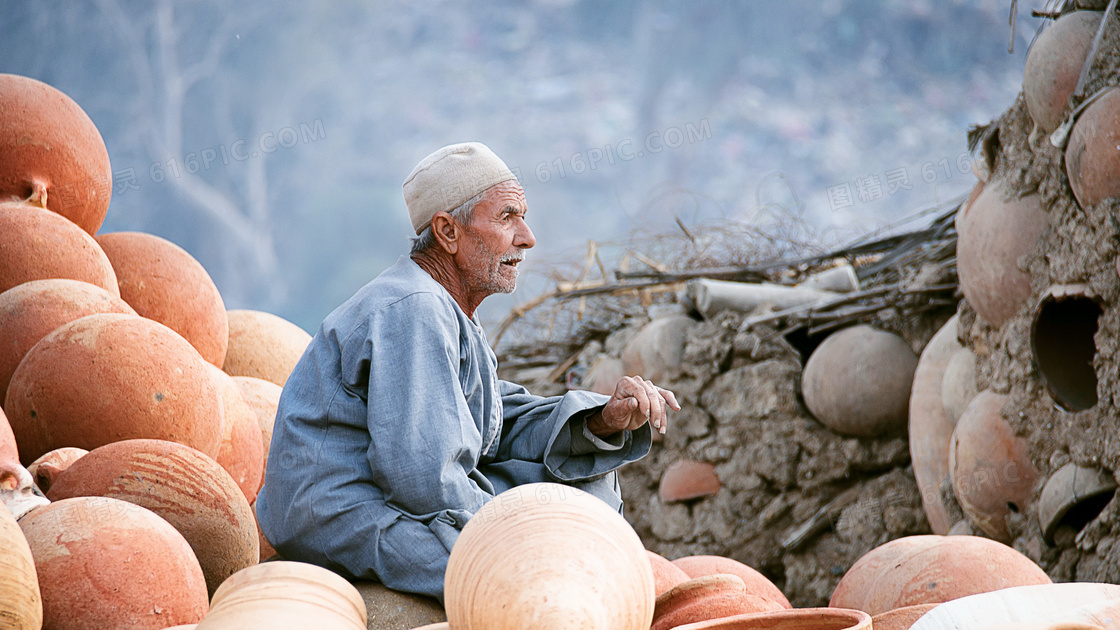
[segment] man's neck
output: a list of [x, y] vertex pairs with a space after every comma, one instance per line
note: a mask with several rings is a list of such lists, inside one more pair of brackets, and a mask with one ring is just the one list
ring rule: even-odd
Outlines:
[[460, 272], [452, 257], [440, 251], [434, 254], [427, 252], [421, 252], [409, 255], [411, 259], [434, 279], [438, 283], [445, 288], [468, 318], [473, 318], [475, 311], [482, 300], [482, 296], [475, 298], [467, 286], [466, 280]]

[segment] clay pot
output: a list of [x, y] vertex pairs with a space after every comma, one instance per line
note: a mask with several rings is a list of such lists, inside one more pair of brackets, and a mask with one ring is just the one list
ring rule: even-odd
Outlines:
[[1085, 108], [1073, 128], [1065, 153], [1066, 170], [1073, 193], [1081, 207], [1087, 209], [1096, 205], [1105, 199], [1120, 196], [1120, 159], [1115, 148], [1120, 142], [1120, 90], [1112, 89]]
[[[1039, 623], [1055, 629], [1074, 630], [1084, 626], [1051, 626], [1051, 620], [1067, 619], [1072, 622], [1080, 621], [1078, 611], [1083, 608], [1090, 616], [1094, 606], [1101, 607], [1111, 605], [1113, 600], [1120, 596], [1120, 586], [1095, 583], [1065, 583], [1059, 584], [1026, 585], [967, 596], [939, 605], [924, 615], [911, 626], [912, 630], [943, 630], [949, 628], [1030, 628], [1030, 624]], [[1114, 628], [1113, 622], [1102, 627]]]
[[947, 417], [954, 426], [970, 402], [979, 393], [976, 383], [976, 357], [968, 348], [960, 348], [953, 355], [946, 366], [941, 388], [942, 400]]
[[377, 582], [369, 581], [359, 581], [352, 583], [364, 601], [368, 619], [367, 630], [397, 630], [403, 628], [412, 628], [418, 625], [446, 622], [446, 614], [438, 600], [429, 597], [392, 590]]
[[1029, 112], [1036, 125], [1048, 135], [1056, 130], [1063, 120], [1069, 98], [1074, 91], [1100, 22], [1102, 13], [1091, 11], [1076, 11], [1064, 15], [1039, 34], [1027, 53], [1023, 82], [1024, 98]]
[[1026, 440], [1016, 436], [1008, 423], [1000, 414], [1008, 397], [985, 390], [976, 397], [968, 407], [955, 428], [950, 451], [950, 473], [955, 496], [969, 519], [986, 534], [997, 540], [1009, 543], [1010, 537], [1005, 518], [1010, 514], [1026, 509], [1030, 501], [1034, 483], [1038, 474], [1030, 458]]
[[865, 610], [866, 601], [872, 588], [887, 567], [916, 550], [940, 544], [941, 536], [918, 535], [899, 538], [888, 542], [873, 549], [859, 558], [844, 575], [834, 590], [829, 602], [829, 607]]
[[185, 444], [212, 456], [217, 454], [221, 433], [222, 403], [217, 385], [193, 347], [172, 330], [152, 320], [121, 314], [99, 314], [80, 318], [51, 333], [30, 350], [13, 375], [4, 405], [26, 462], [58, 447], [75, 446], [89, 450], [120, 440], [138, 438], [165, 439]]
[[647, 550], [647, 554], [653, 571], [655, 586], [655, 593], [659, 596], [674, 587], [689, 580], [690, 576], [682, 569], [658, 554]]
[[253, 502], [262, 483], [265, 464], [262, 432], [256, 411], [245, 401], [240, 388], [231, 377], [216, 367], [208, 365], [221, 394], [224, 408], [223, 438], [216, 460], [232, 476], [248, 502]]
[[0, 293], [29, 281], [59, 278], [78, 280], [98, 286], [119, 297], [118, 284], [109, 260], [93, 238], [68, 220], [50, 211], [22, 202], [0, 203]]
[[599, 355], [583, 378], [583, 382], [587, 390], [609, 396], [613, 395], [620, 379], [626, 375], [622, 360], [606, 355]]
[[871, 623], [876, 630], [908, 630], [914, 623], [928, 612], [941, 604], [920, 604], [896, 609], [874, 616]]
[[120, 232], [100, 235], [96, 237], [112, 264], [119, 284], [121, 297], [142, 316], [158, 321], [179, 333], [194, 346], [206, 361], [218, 367], [223, 366], [229, 337], [229, 329], [223, 300], [215, 284], [203, 266], [185, 250], [172, 242], [154, 235], [136, 232]]
[[836, 433], [861, 437], [874, 437], [890, 431], [900, 432], [905, 428], [909, 401], [917, 359], [907, 343], [897, 335], [861, 325], [842, 330], [827, 337], [809, 358], [802, 375], [802, 390], [806, 406], [820, 422]]
[[250, 506], [252, 510], [259, 543], [259, 561], [264, 562], [277, 555], [276, 551], [267, 540], [259, 524], [259, 519], [257, 518], [256, 503], [255, 500]]
[[261, 431], [262, 445], [262, 466], [261, 479], [263, 484], [265, 467], [266, 468], [275, 419], [277, 415], [280, 396], [282, 392], [282, 388], [274, 383], [253, 377], [233, 377], [233, 381], [237, 384], [245, 401], [255, 413]]
[[468, 521], [451, 552], [445, 576], [445, 602], [450, 625], [457, 630], [518, 630], [529, 627], [582, 628], [589, 630], [648, 630], [653, 617], [655, 596], [653, 574], [644, 549], [636, 533], [621, 515], [590, 494], [559, 484], [538, 483], [519, 486], [497, 495]]
[[746, 586], [738, 576], [727, 574], [715, 574], [692, 579], [679, 585], [657, 597], [653, 623], [650, 630], [669, 630], [688, 624], [742, 614], [779, 610], [783, 607], [772, 601], [748, 592]]
[[720, 489], [720, 482], [711, 463], [683, 459], [675, 462], [666, 469], [661, 478], [658, 492], [661, 502], [666, 503], [690, 500], [715, 495]]
[[15, 630], [38, 630], [42, 628], [43, 608], [35, 566], [29, 546], [13, 515], [4, 509], [0, 509], [0, 592], [4, 595], [0, 599], [0, 627]]
[[968, 301], [982, 318], [998, 329], [1017, 312], [1030, 295], [1030, 276], [1018, 266], [1019, 259], [1035, 250], [1049, 219], [1041, 207], [1038, 194], [1015, 199], [1006, 199], [1007, 192], [1001, 180], [994, 180], [989, 182], [966, 214], [957, 216], [958, 241], [957, 246], [958, 271], [961, 289]]
[[0, 409], [0, 502], [14, 518], [20, 518], [31, 510], [49, 503], [35, 488], [32, 475], [21, 465], [14, 435], [2, 409]]
[[250, 310], [232, 310], [227, 312], [229, 331], [229, 344], [223, 370], [233, 376], [245, 376], [258, 378], [283, 386], [312, 339], [310, 335], [291, 322], [270, 313]]
[[106, 146], [97, 128], [80, 106], [64, 93], [51, 86], [31, 78], [9, 74], [0, 74], [0, 199], [27, 199], [65, 217], [91, 235], [96, 233], [106, 216], [112, 190], [112, 171]]
[[744, 581], [748, 592], [763, 597], [776, 603], [785, 608], [790, 608], [791, 604], [781, 591], [769, 579], [753, 568], [745, 564], [729, 558], [710, 555], [685, 556], [676, 560], [672, 563], [680, 568], [691, 578], [695, 578], [717, 574], [728, 574], [735, 575]]
[[1054, 532], [1061, 526], [1067, 526], [1078, 532], [1099, 515], [1115, 494], [1117, 483], [1112, 474], [1099, 469], [1079, 466], [1071, 462], [1052, 474], [1044, 486], [1038, 501], [1038, 514], [1045, 541], [1053, 545]]
[[943, 390], [944, 374], [951, 359], [961, 347], [957, 340], [958, 316], [954, 315], [933, 337], [922, 352], [914, 377], [909, 406], [909, 447], [915, 479], [922, 498], [923, 508], [934, 534], [946, 534], [951, 526], [949, 512], [943, 501], [940, 488], [948, 473], [949, 450], [954, 426], [943, 406]]
[[862, 611], [833, 608], [801, 608], [803, 609], [782, 610], [738, 615], [680, 626], [676, 630], [871, 630], [873, 625], [872, 618]]
[[73, 447], [63, 447], [49, 452], [38, 458], [27, 467], [37, 487], [44, 493], [49, 491], [56, 479], [76, 461], [89, 452], [84, 449]]
[[321, 630], [367, 630], [366, 608], [360, 595], [352, 585], [340, 576], [326, 569], [309, 564], [285, 561], [277, 561], [257, 565], [240, 571], [225, 581], [213, 596], [210, 613], [197, 626], [198, 630], [226, 630], [234, 628], [315, 628]]
[[[1044, 571], [1025, 556], [1010, 547], [989, 539], [975, 536], [935, 536], [913, 544], [882, 567], [875, 579], [868, 583], [863, 575], [859, 580], [868, 585], [861, 595], [853, 590], [854, 582], [847, 585], [844, 590], [846, 603], [837, 605], [863, 610], [873, 616], [906, 606], [945, 602], [969, 595], [1023, 585], [1051, 583]], [[838, 585], [832, 601], [837, 600]]]
[[1093, 363], [1097, 351], [1095, 340], [1099, 318], [1103, 311], [1102, 305], [1085, 285], [1057, 285], [1050, 288], [1041, 299], [1033, 317], [1030, 336], [1032, 356], [1044, 383], [1052, 398], [1066, 411], [1081, 411], [1093, 407], [1097, 402], [1097, 376]]
[[83, 316], [99, 313], [119, 313], [136, 315], [135, 311], [117, 296], [101, 288], [85, 282], [63, 279], [49, 279], [24, 283], [0, 294], [0, 402], [4, 399], [11, 377], [19, 363], [26, 354], [38, 341], [57, 328]]
[[641, 376], [656, 383], [669, 383], [679, 376], [682, 363], [687, 333], [698, 323], [687, 315], [672, 315], [651, 320], [623, 349], [621, 357], [624, 374], [632, 376]]
[[44, 604], [44, 629], [98, 630], [123, 627], [158, 630], [172, 625], [198, 622], [207, 611], [207, 594], [205, 581], [197, 560], [183, 536], [164, 520], [149, 510], [124, 501], [100, 497], [80, 497], [55, 502], [32, 512], [19, 521], [34, 557]]
[[47, 496], [55, 501], [76, 497], [97, 496], [113, 498], [146, 508], [166, 520], [184, 537], [194, 551], [202, 570], [210, 595], [226, 579], [234, 573], [259, 561], [259, 544], [252, 510], [228, 474], [212, 459], [189, 447], [161, 440], [125, 440], [97, 448], [73, 464], [55, 482]]

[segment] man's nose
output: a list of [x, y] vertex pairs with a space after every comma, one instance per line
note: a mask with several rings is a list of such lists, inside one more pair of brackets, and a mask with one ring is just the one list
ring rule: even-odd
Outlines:
[[532, 231], [522, 219], [520, 222], [519, 228], [515, 236], [514, 246], [524, 249], [532, 248], [536, 242], [535, 237]]

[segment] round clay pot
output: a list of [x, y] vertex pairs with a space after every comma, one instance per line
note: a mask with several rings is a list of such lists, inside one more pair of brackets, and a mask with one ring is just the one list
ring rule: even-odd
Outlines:
[[262, 443], [262, 464], [261, 479], [263, 484], [265, 468], [267, 464], [268, 457], [275, 419], [277, 415], [280, 396], [282, 392], [282, 388], [274, 383], [253, 377], [232, 377], [240, 389], [244, 400], [255, 413], [261, 431]]
[[872, 623], [875, 630], [908, 630], [918, 619], [940, 604], [918, 604], [920, 605], [906, 606], [873, 616]]
[[582, 380], [587, 390], [609, 396], [613, 395], [620, 379], [626, 375], [622, 360], [604, 354], [599, 356], [591, 366]]
[[873, 549], [859, 558], [844, 575], [834, 590], [829, 602], [829, 607], [866, 610], [867, 599], [871, 594], [871, 589], [886, 568], [915, 550], [927, 548], [941, 543], [941, 537], [933, 535], [919, 535], [899, 538], [888, 542]]
[[24, 283], [36, 280], [62, 278], [83, 281], [100, 287], [119, 297], [119, 288], [110, 262], [94, 238], [60, 215], [23, 202], [0, 203], [0, 293]]
[[80, 497], [55, 502], [32, 512], [19, 521], [34, 557], [44, 604], [44, 628], [64, 628], [76, 630], [99, 630], [122, 627], [159, 630], [172, 625], [197, 622], [205, 615], [208, 607], [205, 581], [197, 560], [183, 536], [164, 520], [148, 510], [127, 502], [101, 497]]
[[717, 494], [721, 486], [712, 464], [691, 460], [683, 459], [675, 462], [666, 469], [661, 478], [658, 491], [660, 499], [663, 503], [669, 503], [696, 499]]
[[378, 582], [368, 581], [359, 581], [352, 583], [364, 601], [368, 619], [368, 630], [395, 630], [442, 622], [446, 622], [446, 615], [442, 605], [434, 598], [391, 590]]
[[116, 314], [99, 314], [80, 318], [51, 333], [30, 350], [13, 375], [4, 405], [21, 448], [21, 456], [29, 462], [58, 447], [75, 446], [89, 450], [120, 440], [138, 438], [166, 439], [184, 444], [215, 457], [221, 438], [222, 401], [218, 386], [192, 346], [168, 327], [141, 317]]
[[738, 576], [727, 574], [714, 574], [692, 579], [677, 586], [657, 597], [653, 622], [650, 630], [669, 630], [688, 624], [742, 614], [781, 610], [782, 606], [770, 600], [748, 592], [745, 583]]
[[653, 617], [655, 595], [653, 573], [640, 539], [623, 517], [594, 496], [561, 484], [539, 483], [519, 486], [497, 495], [468, 521], [451, 552], [445, 576], [445, 602], [450, 625], [457, 630], [518, 630], [529, 627], [582, 628], [589, 630], [648, 630]]
[[278, 554], [265, 537], [259, 523], [256, 510], [255, 500], [250, 506], [252, 510], [259, 543], [259, 561], [263, 562]]
[[64, 93], [49, 85], [28, 77], [0, 73], [0, 199], [30, 199], [34, 203], [64, 216], [90, 235], [95, 234], [106, 216], [112, 191], [112, 171], [106, 146], [97, 128], [80, 106]]
[[779, 588], [762, 574], [748, 565], [726, 557], [710, 555], [683, 556], [672, 563], [680, 568], [691, 578], [695, 578], [717, 574], [728, 574], [735, 575], [744, 581], [748, 592], [769, 599], [784, 608], [790, 608], [791, 604]]
[[233, 376], [255, 377], [283, 386], [312, 339], [310, 335], [294, 324], [273, 314], [251, 310], [232, 310], [227, 312], [229, 331], [229, 344], [223, 370]]
[[1004, 542], [1011, 541], [1005, 518], [1010, 514], [1026, 509], [1029, 504], [1037, 472], [1030, 458], [1026, 440], [1015, 435], [1007, 421], [1000, 414], [1008, 397], [986, 390], [978, 395], [968, 407], [955, 428], [950, 450], [950, 473], [955, 496], [969, 519], [987, 535]]
[[968, 348], [960, 348], [953, 355], [946, 366], [942, 384], [942, 402], [949, 420], [954, 426], [970, 402], [979, 393], [976, 383], [976, 357]]
[[96, 237], [112, 264], [119, 284], [121, 297], [142, 316], [158, 321], [176, 331], [194, 346], [206, 361], [218, 367], [223, 366], [229, 337], [229, 331], [224, 302], [215, 284], [203, 266], [185, 250], [170, 241], [151, 234], [135, 232], [120, 232], [100, 235]]
[[7, 510], [0, 508], [0, 591], [3, 595], [0, 599], [0, 627], [16, 630], [38, 630], [42, 628], [43, 614], [43, 606], [35, 566], [30, 548], [15, 518]]
[[1065, 153], [1066, 170], [1073, 193], [1081, 207], [1087, 209], [1096, 205], [1105, 199], [1120, 196], [1120, 156], [1115, 148], [1120, 142], [1120, 90], [1111, 89], [1108, 93], [1100, 97], [1082, 112], [1072, 130]]
[[1050, 287], [1040, 300], [1033, 315], [1030, 336], [1032, 357], [1049, 394], [1064, 410], [1076, 412], [1091, 408], [1098, 402], [1097, 374], [1093, 364], [1097, 351], [1095, 338], [1104, 309], [1099, 299], [1084, 285], [1057, 285]]
[[27, 282], [0, 293], [0, 402], [4, 399], [11, 377], [19, 363], [30, 349], [41, 339], [57, 328], [83, 316], [100, 313], [119, 313], [136, 315], [135, 311], [117, 296], [100, 287], [84, 282], [65, 279], [50, 279]]
[[211, 595], [223, 581], [241, 569], [256, 564], [260, 554], [254, 516], [248, 503], [230, 477], [214, 460], [191, 448], [167, 441], [142, 439], [118, 442], [95, 449], [72, 465], [55, 482], [48, 494], [51, 500], [57, 501], [74, 497], [101, 496], [125, 501], [148, 509], [164, 519], [180, 532], [193, 549], [205, 577], [208, 591]]
[[198, 630], [225, 630], [235, 628], [315, 628], [321, 630], [367, 630], [367, 613], [362, 597], [352, 585], [340, 576], [326, 569], [309, 564], [285, 561], [277, 561], [257, 565], [242, 570], [224, 582], [213, 596], [210, 613], [197, 626]]
[[1072, 462], [1053, 473], [1044, 486], [1038, 501], [1039, 522], [1042, 528], [1044, 540], [1052, 545], [1055, 531], [1061, 526], [1067, 526], [1078, 532], [1099, 515], [1114, 496], [1117, 486], [1116, 480], [1111, 473], [1097, 468], [1081, 467]]
[[897, 335], [862, 325], [841, 330], [827, 337], [811, 355], [805, 366], [802, 377], [802, 390], [806, 406], [820, 422], [836, 433], [861, 437], [874, 437], [890, 431], [902, 431], [906, 425], [908, 405], [917, 359], [907, 343]]
[[1018, 266], [1018, 259], [1034, 251], [1049, 219], [1041, 207], [1038, 195], [1009, 199], [1002, 181], [994, 180], [989, 182], [966, 214], [957, 218], [958, 239], [957, 250], [959, 281], [964, 295], [980, 316], [994, 327], [999, 328], [1018, 311], [1030, 295], [1030, 276]]
[[946, 534], [951, 526], [949, 512], [942, 498], [940, 487], [948, 474], [949, 450], [954, 427], [943, 405], [943, 390], [944, 374], [951, 359], [961, 347], [957, 340], [958, 316], [954, 315], [933, 337], [922, 352], [914, 377], [909, 406], [909, 447], [915, 479], [922, 498], [923, 507], [934, 534]]
[[35, 487], [32, 475], [21, 465], [14, 435], [2, 409], [0, 409], [0, 505], [0, 510], [6, 509], [15, 518], [21, 518], [29, 511], [47, 504], [47, 500]]
[[873, 626], [872, 617], [861, 611], [836, 608], [803, 608], [744, 614], [679, 626], [676, 630], [871, 630]]
[[240, 388], [229, 375], [216, 367], [208, 364], [221, 393], [224, 409], [223, 437], [216, 460], [232, 476], [248, 502], [253, 502], [262, 483], [265, 464], [262, 433], [256, 411], [245, 401]]
[[84, 449], [73, 447], [63, 447], [51, 451], [38, 458], [27, 467], [37, 487], [44, 493], [48, 492], [56, 479], [76, 461], [89, 452]]
[[691, 579], [689, 575], [682, 569], [658, 554], [647, 550], [647, 552], [653, 573], [655, 585], [655, 593], [659, 596], [669, 590], [678, 585]]
[[624, 374], [632, 376], [639, 375], [656, 383], [669, 383], [679, 376], [687, 334], [698, 322], [686, 315], [670, 315], [652, 320], [626, 345], [621, 356]]
[[1039, 34], [1027, 53], [1023, 81], [1023, 90], [1027, 108], [1036, 125], [1048, 135], [1056, 130], [1063, 120], [1069, 98], [1074, 91], [1103, 13], [1092, 11], [1076, 11], [1064, 15]]
[[[1026, 629], [1035, 624], [1055, 630], [1080, 630], [1084, 625], [1057, 625], [1063, 622], [1084, 623], [1090, 620], [1094, 609], [1108, 609], [1120, 594], [1120, 586], [1096, 583], [1062, 583], [1054, 584], [1026, 585], [966, 596], [941, 604], [921, 617], [911, 628], [915, 630], [942, 630], [948, 628], [990, 628]], [[1115, 628], [1113, 622], [1099, 627]]]

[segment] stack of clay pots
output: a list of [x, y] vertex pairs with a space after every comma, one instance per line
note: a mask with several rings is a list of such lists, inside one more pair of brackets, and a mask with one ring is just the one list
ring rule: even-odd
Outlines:
[[282, 387], [311, 337], [280, 317], [253, 311], [227, 311], [221, 295], [204, 267], [181, 247], [155, 235], [133, 232], [98, 233], [110, 207], [112, 172], [104, 142], [91, 120], [74, 101], [51, 86], [26, 77], [0, 74], [0, 471], [3, 514], [19, 518], [19, 527], [0, 527], [10, 557], [0, 561], [0, 584], [6, 584], [0, 618], [20, 628], [161, 628], [200, 622], [210, 605], [209, 598], [234, 573], [258, 563], [263, 551], [251, 505], [263, 481], [268, 444]]

